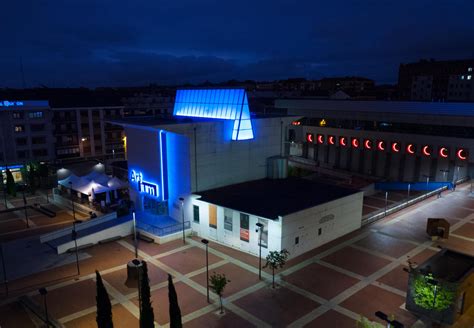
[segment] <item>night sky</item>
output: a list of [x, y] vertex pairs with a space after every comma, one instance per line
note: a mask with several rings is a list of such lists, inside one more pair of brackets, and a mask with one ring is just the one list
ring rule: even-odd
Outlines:
[[377, 83], [396, 83], [399, 62], [416, 61], [421, 58], [450, 59], [474, 58], [474, 1], [468, 0], [329, 1], [265, 0], [244, 1], [172, 0], [65, 0], [61, 1], [31, 0], [2, 1], [0, 8], [0, 87], [22, 87], [20, 58], [22, 57], [26, 87], [44, 86], [53, 87], [142, 85], [150, 83], [169, 84], [210, 81], [217, 82], [232, 79], [248, 79], [269, 80], [293, 77], [317, 78], [332, 76], [360, 75], [375, 79]]

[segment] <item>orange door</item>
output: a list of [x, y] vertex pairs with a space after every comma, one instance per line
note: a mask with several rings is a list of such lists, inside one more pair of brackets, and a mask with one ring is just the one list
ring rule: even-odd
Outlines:
[[209, 226], [213, 228], [217, 228], [217, 207], [214, 205], [209, 204]]

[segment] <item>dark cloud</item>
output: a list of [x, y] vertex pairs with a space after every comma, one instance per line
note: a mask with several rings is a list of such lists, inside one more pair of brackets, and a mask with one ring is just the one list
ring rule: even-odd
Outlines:
[[416, 61], [420, 58], [452, 59], [474, 57], [472, 13], [474, 9], [474, 2], [457, 0], [447, 1], [410, 0], [392, 1], [355, 0], [337, 1], [244, 0], [237, 2], [204, 0], [148, 1], [100, 0], [64, 1], [42, 0], [6, 1], [0, 9], [0, 37], [2, 44], [0, 55], [0, 86], [21, 87], [20, 56], [23, 60], [28, 86], [41, 84], [59, 86], [134, 85], [153, 82], [166, 83], [200, 82], [206, 80], [218, 81], [232, 79], [270, 79], [297, 76], [311, 78], [339, 75], [362, 75], [374, 78], [379, 82], [396, 82], [399, 62]]

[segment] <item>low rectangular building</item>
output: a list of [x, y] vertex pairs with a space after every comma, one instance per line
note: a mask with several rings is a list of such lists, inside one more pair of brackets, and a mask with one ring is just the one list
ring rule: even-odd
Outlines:
[[286, 249], [290, 252], [290, 259], [355, 230], [361, 227], [363, 192], [315, 182], [306, 179], [294, 178], [286, 179], [261, 179], [195, 193], [192, 201], [193, 209], [192, 230], [200, 236], [238, 249], [242, 251], [254, 254], [259, 254], [259, 233], [256, 224], [260, 222], [263, 226], [262, 237], [262, 257], [270, 251]]

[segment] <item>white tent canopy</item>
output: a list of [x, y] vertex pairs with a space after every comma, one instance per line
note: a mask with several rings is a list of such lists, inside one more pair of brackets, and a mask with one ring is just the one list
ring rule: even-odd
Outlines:
[[71, 182], [72, 184], [72, 189], [76, 189], [74, 188], [78, 185], [84, 184], [83, 183], [88, 180], [86, 180], [73, 174], [72, 174], [67, 177], [67, 178], [58, 181], [59, 184], [67, 188], [71, 188]]
[[112, 190], [114, 190], [126, 188], [128, 187], [127, 183], [126, 183], [122, 181], [116, 177], [112, 177], [107, 183], [107, 186]]
[[74, 189], [86, 195], [92, 195], [92, 189], [94, 190], [94, 194], [97, 194], [110, 191], [111, 189], [107, 187], [92, 180], [86, 183], [75, 188]]
[[99, 183], [103, 185], [107, 185], [107, 184], [110, 179], [106, 174], [99, 172], [95, 171], [91, 171], [90, 173], [84, 176], [81, 177], [90, 181], [94, 181]]

